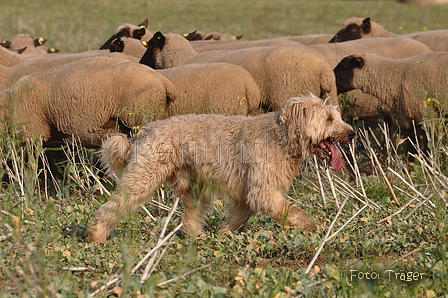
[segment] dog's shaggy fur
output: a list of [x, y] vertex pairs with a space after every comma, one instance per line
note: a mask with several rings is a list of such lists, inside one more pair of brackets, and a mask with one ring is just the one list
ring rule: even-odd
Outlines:
[[314, 226], [314, 222], [300, 209], [284, 198], [294, 179], [301, 171], [305, 160], [313, 153], [331, 163], [335, 170], [340, 170], [344, 165], [333, 142], [348, 142], [355, 135], [351, 126], [344, 122], [335, 106], [327, 105], [318, 97], [310, 94], [302, 97], [289, 98], [280, 111], [252, 117], [212, 115], [184, 115], [150, 123], [141, 129], [131, 143], [122, 135], [115, 135], [106, 140], [102, 149], [101, 161], [109, 173], [120, 177], [115, 191], [108, 202], [99, 209], [88, 227], [88, 242], [105, 242], [110, 232], [128, 213], [139, 207], [163, 182], [167, 181], [184, 202], [183, 233], [195, 236], [201, 233], [202, 221], [211, 197], [219, 194], [230, 198], [232, 203], [227, 220], [219, 232], [242, 229], [249, 217], [259, 212], [267, 214], [277, 221], [293, 227], [309, 228]]

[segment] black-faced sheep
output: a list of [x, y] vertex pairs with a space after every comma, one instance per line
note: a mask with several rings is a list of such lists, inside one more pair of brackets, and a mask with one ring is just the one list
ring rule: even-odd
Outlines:
[[407, 37], [418, 41], [428, 46], [433, 51], [448, 51], [448, 29], [421, 31], [403, 35], [397, 35], [387, 30], [377, 23], [371, 21], [369, 17], [364, 19], [353, 17], [345, 20], [343, 27], [331, 40], [330, 43], [335, 42], [340, 42], [359, 39], [382, 37]]
[[260, 113], [260, 91], [256, 83], [250, 74], [244, 69], [235, 65], [224, 63], [207, 63], [195, 64], [197, 63], [178, 66], [171, 68], [158, 70], [158, 72], [167, 78], [176, 86], [179, 96], [170, 106], [168, 110], [168, 116], [193, 113], [211, 113], [229, 115], [255, 115]]
[[329, 42], [332, 43], [337, 42], [341, 42], [358, 39], [364, 38], [385, 37], [390, 37], [397, 36], [393, 33], [388, 31], [376, 22], [372, 22], [370, 18], [366, 18], [350, 17], [343, 22], [343, 26], [334, 36]]
[[198, 53], [215, 50], [234, 50], [253, 47], [268, 46], [280, 46], [291, 45], [301, 47], [306, 47], [298, 42], [285, 38], [275, 38], [273, 39], [267, 39], [247, 41], [233, 40], [209, 41], [194, 41], [190, 42], [190, 43], [194, 50]]
[[304, 94], [308, 91], [315, 94], [324, 99], [329, 98], [337, 103], [334, 74], [332, 69], [321, 55], [311, 49], [291, 46], [273, 47], [258, 47], [236, 50], [220, 50], [205, 52], [200, 54], [196, 53], [187, 40], [179, 34], [170, 33], [165, 36], [158, 31], [148, 43], [148, 48], [140, 62], [156, 69], [162, 69], [184, 64], [197, 63], [225, 62], [243, 67], [252, 75], [260, 89], [263, 105], [266, 110], [279, 110], [286, 99], [292, 96]]
[[197, 30], [196, 30], [192, 32], [184, 33], [183, 35], [186, 39], [190, 41], [196, 40], [237, 40], [242, 39], [243, 35], [236, 36], [229, 33], [223, 33], [215, 32], [217, 31], [207, 33], [203, 31]]
[[423, 120], [428, 108], [424, 106], [428, 101], [437, 102], [438, 108], [446, 111], [446, 99], [448, 83], [448, 53], [432, 52], [407, 58], [397, 59], [386, 58], [371, 54], [351, 55], [342, 59], [334, 70], [336, 78], [338, 93], [344, 92], [355, 89], [359, 89], [380, 99], [384, 111], [389, 111], [393, 122], [398, 124], [404, 131], [404, 135], [410, 135], [412, 131], [412, 119], [417, 125]]
[[109, 48], [110, 52], [121, 52], [127, 55], [133, 56], [134, 57], [138, 59], [141, 59], [147, 49], [145, 45], [147, 42], [132, 38], [120, 37], [121, 38], [114, 39], [111, 43]]
[[300, 43], [307, 46], [318, 44], [328, 43], [331, 39], [334, 36], [331, 34], [310, 34], [306, 35], [302, 35], [283, 37]]
[[5, 125], [16, 130], [22, 130], [22, 137], [40, 136], [45, 143], [60, 142], [64, 136], [73, 135], [80, 138], [82, 145], [89, 147], [98, 147], [107, 134], [117, 131], [117, 127], [126, 129], [145, 124], [152, 120], [167, 118], [167, 109], [173, 99], [177, 96], [175, 87], [171, 82], [155, 71], [135, 62], [104, 57], [97, 57], [79, 60], [66, 65], [57, 66], [22, 78], [12, 86], [0, 93], [1, 111], [0, 131], [5, 129]]
[[2, 46], [0, 46], [0, 64], [4, 66], [10, 67], [18, 64], [24, 61], [25, 59], [18, 53], [14, 51], [9, 50], [6, 48]]
[[[355, 53], [373, 53], [383, 57], [394, 58], [403, 58], [425, 53], [433, 52], [427, 46], [417, 41], [408, 38], [400, 37], [391, 37], [389, 38], [371, 38], [354, 40], [340, 43], [332, 43], [313, 45], [309, 48], [317, 51], [325, 57], [332, 68], [336, 66], [343, 57]], [[370, 122], [376, 127], [378, 109], [381, 105], [379, 100], [371, 95], [362, 93], [360, 90], [354, 90], [343, 96], [341, 108], [344, 119], [355, 119]]]
[[48, 41], [41, 37], [37, 38], [33, 38], [30, 34], [18, 34], [10, 41], [4, 41], [0, 43], [3, 47], [13, 50], [11, 51], [15, 51], [24, 50], [20, 53], [27, 54], [32, 54], [45, 55], [51, 53], [56, 53], [60, 51], [54, 48], [48, 48], [43, 45]]
[[147, 29], [148, 23], [148, 19], [146, 19], [138, 25], [129, 24], [127, 23], [122, 25], [117, 28], [115, 32], [100, 48], [100, 50], [109, 49], [112, 41], [118, 38], [123, 37], [132, 38], [144, 41], [148, 41], [152, 37], [152, 33]]
[[23, 59], [16, 65], [9, 67], [0, 65], [0, 91], [3, 87], [10, 86], [22, 77], [36, 72], [51, 68], [55, 66], [62, 65], [78, 60], [95, 57], [111, 57], [117, 59], [133, 61], [138, 62], [137, 58], [121, 53], [111, 53], [105, 50], [95, 50], [78, 53], [54, 54], [42, 57]]
[[323, 55], [331, 66], [333, 68], [337, 65], [342, 58], [353, 53], [373, 53], [383, 57], [392, 58], [403, 58], [426, 53], [432, 52], [432, 50], [424, 44], [413, 39], [402, 37], [390, 37], [388, 38], [384, 37], [380, 38], [358, 39], [340, 43], [332, 43], [312, 45], [309, 48], [314, 50]]

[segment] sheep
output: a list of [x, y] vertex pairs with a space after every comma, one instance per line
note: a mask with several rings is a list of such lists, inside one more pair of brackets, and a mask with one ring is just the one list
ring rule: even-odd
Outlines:
[[184, 64], [197, 63], [224, 62], [238, 65], [246, 69], [254, 78], [261, 91], [262, 106], [266, 110], [279, 110], [286, 99], [292, 96], [303, 94], [307, 91], [315, 94], [324, 99], [330, 98], [331, 104], [337, 103], [334, 74], [332, 69], [321, 55], [311, 49], [291, 46], [267, 47], [258, 47], [236, 50], [220, 50], [205, 52], [200, 54], [196, 53], [187, 40], [179, 34], [171, 33], [164, 35], [158, 31], [148, 43], [148, 48], [140, 62], [156, 69], [162, 69]]
[[184, 33], [183, 35], [186, 39], [190, 41], [197, 40], [239, 40], [244, 36], [242, 35], [237, 36], [227, 33], [223, 33], [215, 32], [217, 31], [207, 33], [202, 31], [196, 30], [192, 32]]
[[147, 42], [132, 38], [120, 37], [115, 39], [111, 42], [111, 43], [109, 47], [110, 52], [121, 52], [136, 58], [141, 59], [146, 50], [146, 46]]
[[54, 48], [48, 48], [43, 45], [48, 41], [41, 37], [35, 39], [29, 34], [18, 34], [10, 41], [4, 41], [0, 43], [3, 47], [8, 48], [14, 51], [18, 51], [24, 49], [21, 53], [27, 54], [31, 54], [44, 55], [50, 53], [56, 53], [60, 51]]
[[330, 41], [333, 36], [332, 34], [308, 34], [306, 35], [301, 35], [284, 37], [284, 38], [301, 43], [302, 44], [308, 46], [316, 44], [320, 44], [327, 43]]
[[446, 110], [446, 90], [448, 86], [448, 53], [438, 52], [432, 52], [411, 57], [399, 59], [384, 58], [374, 54], [354, 54], [346, 57], [334, 68], [338, 93], [344, 92], [355, 89], [359, 89], [380, 99], [384, 111], [389, 113], [393, 122], [398, 124], [403, 131], [403, 135], [412, 135], [412, 120], [417, 124], [421, 123], [428, 111], [424, 104], [429, 99], [440, 103], [441, 110]]
[[119, 130], [127, 131], [134, 126], [140, 126], [152, 120], [167, 118], [167, 109], [172, 101], [177, 97], [177, 90], [171, 82], [157, 72], [135, 62], [105, 57], [94, 57], [72, 62], [66, 65], [60, 65], [22, 78], [9, 88], [4, 90], [0, 94], [1, 114], [0, 130], [11, 129], [21, 131], [19, 138], [41, 137], [45, 144], [57, 143], [69, 135], [79, 137], [82, 145], [87, 147], [98, 148], [107, 134]]
[[104, 44], [100, 46], [99, 50], [109, 49], [111, 42], [117, 38], [122, 37], [127, 37], [136, 39], [144, 41], [148, 41], [152, 37], [152, 33], [147, 29], [148, 23], [148, 19], [146, 19], [138, 25], [135, 25], [126, 23], [118, 27], [115, 32]]
[[433, 51], [437, 52], [448, 51], [448, 29], [441, 29], [439, 30], [435, 30], [421, 31], [403, 35], [409, 38], [416, 40], [425, 44]]
[[224, 63], [196, 63], [177, 66], [172, 68], [159, 70], [157, 71], [171, 81], [177, 88], [179, 95], [177, 99], [171, 104], [168, 110], [168, 116], [192, 113], [211, 113], [229, 115], [255, 115], [260, 113], [260, 91], [256, 83], [250, 74], [244, 69], [235, 65]]
[[239, 40], [243, 37], [242, 35], [236, 36], [229, 33], [220, 33], [215, 31], [206, 34], [203, 39], [206, 40]]
[[363, 38], [386, 37], [397, 37], [394, 33], [388, 31], [376, 22], [372, 22], [369, 17], [364, 19], [356, 17], [352, 17], [347, 19], [343, 22], [343, 26], [334, 36], [329, 42], [330, 43], [341, 42]]
[[405, 37], [413, 39], [423, 43], [429, 47], [433, 51], [448, 51], [448, 30], [444, 29], [415, 32], [410, 34], [398, 35], [390, 32], [377, 23], [370, 20], [370, 18], [361, 19], [361, 18], [352, 17], [345, 20], [343, 27], [331, 40], [330, 43], [335, 42], [341, 42], [351, 40], [378, 37]]
[[2, 46], [0, 46], [0, 65], [6, 66], [9, 67], [16, 65], [24, 61], [25, 60], [20, 54], [15, 51], [8, 50], [8, 49]]
[[138, 62], [137, 58], [132, 57], [122, 53], [111, 53], [105, 50], [96, 50], [92, 51], [88, 51], [79, 53], [53, 54], [48, 56], [36, 58], [23, 59], [17, 64], [11, 67], [4, 66], [0, 65], [0, 90], [7, 86], [11, 85], [24, 76], [56, 66], [66, 64], [78, 60], [91, 57], [98, 57], [102, 56], [131, 61]]
[[[373, 53], [383, 57], [394, 58], [403, 58], [425, 53], [433, 52], [427, 46], [417, 41], [408, 38], [400, 37], [392, 37], [388, 38], [371, 38], [354, 40], [340, 43], [330, 43], [324, 44], [312, 45], [309, 47], [323, 55], [333, 69], [343, 57], [353, 53]], [[374, 125], [377, 120], [377, 107], [380, 106], [380, 101], [371, 95], [362, 93], [359, 89], [348, 92], [348, 97], [342, 98], [343, 104], [341, 108], [344, 119], [363, 120], [361, 121], [369, 122]], [[351, 108], [346, 110], [347, 104]]]
[[403, 58], [425, 53], [433, 52], [432, 50], [424, 44], [413, 39], [402, 37], [394, 37], [384, 38], [377, 37], [379, 38], [358, 39], [339, 43], [332, 43], [312, 45], [308, 47], [323, 55], [331, 66], [333, 68], [337, 65], [342, 58], [350, 54], [357, 53], [373, 53], [383, 57], [394, 58]]
[[231, 40], [209, 41], [194, 41], [190, 42], [190, 44], [194, 50], [198, 53], [214, 50], [234, 50], [253, 47], [266, 46], [278, 46], [291, 45], [301, 47], [306, 47], [303, 45], [295, 41], [285, 38], [275, 38], [273, 39], [266, 39], [249, 41]]

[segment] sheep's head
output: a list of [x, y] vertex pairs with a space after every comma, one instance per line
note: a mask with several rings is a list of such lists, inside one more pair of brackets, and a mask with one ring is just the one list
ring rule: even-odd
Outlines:
[[106, 49], [110, 49], [111, 44], [115, 39], [123, 37], [133, 38], [141, 40], [148, 34], [146, 33], [150, 33], [147, 29], [148, 23], [148, 19], [145, 19], [143, 22], [138, 25], [126, 24], [119, 26], [116, 31], [100, 48], [100, 50]]
[[333, 38], [328, 43], [342, 42], [352, 40], [361, 39], [365, 35], [369, 34], [371, 31], [371, 19], [369, 18], [362, 19], [358, 18], [350, 18], [344, 21], [343, 28], [337, 32]]
[[366, 58], [365, 55], [350, 55], [343, 58], [334, 69], [336, 80], [337, 92], [338, 94], [347, 92], [356, 88], [353, 86], [354, 72], [357, 69], [361, 69], [364, 67]]
[[166, 39], [164, 35], [159, 31], [158, 30], [148, 42], [147, 45], [147, 49], [139, 62], [140, 63], [148, 66], [154, 69], [155, 69], [159, 68], [156, 62], [156, 56], [162, 51], [164, 46], [165, 46]]

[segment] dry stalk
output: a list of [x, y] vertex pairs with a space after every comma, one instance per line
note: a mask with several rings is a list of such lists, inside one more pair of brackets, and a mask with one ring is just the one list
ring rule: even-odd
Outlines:
[[[388, 170], [398, 177], [402, 182], [403, 182], [412, 190], [420, 197], [423, 199], [426, 199], [426, 197], [422, 194], [412, 185], [407, 181], [400, 175], [392, 169], [389, 167], [388, 166]], [[433, 208], [435, 208], [435, 205], [430, 201], [428, 201]]]
[[211, 267], [212, 264], [208, 264], [194, 269], [190, 271], [183, 274], [182, 275], [175, 278], [173, 278], [169, 280], [159, 283], [157, 286], [162, 286], [174, 281], [179, 280], [177, 279], [183, 278], [188, 275], [198, 271], [206, 268]]
[[[172, 217], [173, 216], [179, 202], [179, 197], [176, 197], [173, 207], [167, 218], [166, 218], [161, 230], [158, 241], [157, 240], [157, 245], [161, 245], [163, 236], [164, 235], [169, 222]], [[155, 252], [149, 261], [141, 277], [141, 283], [143, 283], [149, 276], [153, 271], [154, 269], [152, 266], [155, 260], [159, 253]]]
[[309, 273], [311, 269], [319, 255], [323, 247], [327, 242], [331, 231], [332, 230], [334, 225], [342, 211], [348, 199], [348, 197], [346, 197], [342, 203], [342, 204], [339, 209], [331, 224], [330, 225], [324, 238], [320, 244], [313, 258], [309, 264], [305, 272], [307, 274]]
[[[176, 200], [172, 208], [170, 213], [166, 219], [162, 229], [161, 228], [159, 239], [156, 245], [139, 261], [137, 265], [132, 268], [130, 273], [133, 274], [140, 268], [145, 261], [154, 255], [157, 255], [158, 250], [165, 246], [170, 244], [172, 239], [178, 230], [182, 227], [182, 222], [172, 231], [168, 235], [164, 237], [163, 236], [166, 230], [168, 223], [171, 219], [174, 214], [178, 204], [180, 198], [176, 198]], [[103, 292], [112, 285], [116, 283], [122, 279], [123, 274], [119, 274], [118, 276], [110, 280], [104, 285], [99, 288], [95, 291], [90, 294], [91, 296], [95, 296]], [[148, 277], [144, 278], [146, 279], [140, 278], [143, 283]]]
[[320, 190], [324, 205], [326, 205], [326, 199], [324, 190], [322, 182], [319, 171], [319, 167], [317, 159], [315, 155], [313, 155], [314, 160], [315, 164], [315, 167], [319, 184], [320, 188]]
[[382, 177], [386, 184], [391, 194], [394, 201], [397, 205], [401, 205], [400, 204], [397, 198], [389, 181], [387, 177], [382, 169], [381, 165], [378, 160], [375, 153], [371, 147], [370, 150], [374, 159], [375, 163], [376, 163], [379, 170], [382, 176]]

